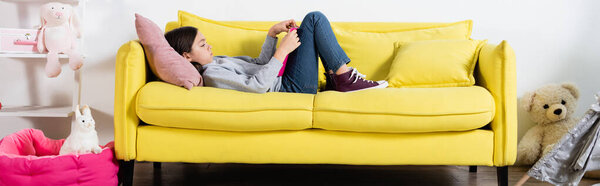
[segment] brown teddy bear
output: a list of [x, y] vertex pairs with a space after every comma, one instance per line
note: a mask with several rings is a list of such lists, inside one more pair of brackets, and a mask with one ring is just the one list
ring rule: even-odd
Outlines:
[[521, 106], [526, 110], [530, 117], [537, 125], [529, 129], [520, 141], [517, 148], [517, 154], [516, 165], [532, 165], [547, 152], [552, 149], [553, 145], [561, 139], [563, 135], [577, 123], [577, 120], [572, 116], [575, 110], [579, 96], [579, 92], [576, 86], [568, 83], [557, 85], [548, 85], [531, 92], [526, 93], [521, 100]]

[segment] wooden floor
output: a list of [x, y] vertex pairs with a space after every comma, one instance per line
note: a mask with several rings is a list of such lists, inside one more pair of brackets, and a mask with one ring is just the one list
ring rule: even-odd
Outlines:
[[[198, 164], [176, 163], [162, 163], [161, 169], [154, 171], [152, 162], [136, 162], [134, 173], [134, 185], [140, 186], [151, 185], [177, 186], [182, 185], [420, 185], [496, 185], [496, 167], [479, 166], [477, 173], [470, 173], [468, 166], [363, 166], [341, 165], [299, 165], [277, 164]], [[509, 167], [509, 185], [514, 185], [528, 169], [527, 167]], [[587, 179], [583, 178], [579, 185], [591, 185], [595, 183], [600, 183], [600, 180]], [[531, 178], [525, 185], [551, 185]]]

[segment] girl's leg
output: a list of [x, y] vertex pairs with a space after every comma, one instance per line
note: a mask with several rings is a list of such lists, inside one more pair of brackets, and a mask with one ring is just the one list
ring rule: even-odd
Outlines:
[[309, 93], [316, 94], [318, 87], [318, 57], [321, 56], [326, 71], [332, 70], [337, 71], [343, 65], [351, 61], [350, 60], [338, 43], [332, 30], [329, 22], [325, 16], [320, 12], [311, 12], [304, 17], [302, 23], [298, 29], [298, 33], [301, 44], [296, 50], [289, 54], [285, 71], [282, 77], [282, 91], [286, 92]]
[[333, 70], [331, 70], [326, 71], [330, 74], [336, 74], [338, 75], [346, 72], [349, 71], [349, 67], [345, 64], [341, 65], [343, 66], [340, 66], [336, 72], [331, 71]]
[[383, 88], [387, 87], [387, 82], [374, 82], [362, 79], [365, 76], [357, 72], [356, 69], [349, 69], [346, 65], [350, 60], [339, 44], [333, 32], [329, 20], [319, 11], [307, 14], [304, 18], [301, 25], [298, 29], [298, 35], [302, 44], [293, 52], [289, 54], [285, 72], [282, 78], [282, 91], [286, 92], [309, 93], [316, 94], [318, 86], [318, 57], [320, 56], [326, 71], [331, 71], [336, 72], [336, 75], [330, 75], [328, 83], [333, 83], [337, 91], [353, 91], [371, 88]]
[[[325, 15], [320, 12], [316, 11], [308, 14], [303, 20], [302, 25], [307, 22], [306, 32], [312, 32], [313, 37], [319, 56], [320, 56], [326, 71], [330, 71], [336, 72], [342, 66], [350, 62], [350, 60], [339, 44], [335, 35], [334, 34], [329, 21]], [[345, 68], [344, 72], [348, 71]]]

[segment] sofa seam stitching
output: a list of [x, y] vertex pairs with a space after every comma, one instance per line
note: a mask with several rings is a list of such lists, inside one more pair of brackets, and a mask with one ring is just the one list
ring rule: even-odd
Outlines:
[[492, 113], [490, 110], [477, 112], [466, 113], [446, 114], [429, 115], [409, 114], [388, 113], [372, 113], [360, 112], [346, 111], [326, 110], [315, 110], [312, 112], [328, 112], [347, 113], [360, 114], [379, 115], [389, 115], [408, 116], [428, 116], [426, 117], [435, 116], [443, 116], [462, 115], [472, 115], [481, 114]]

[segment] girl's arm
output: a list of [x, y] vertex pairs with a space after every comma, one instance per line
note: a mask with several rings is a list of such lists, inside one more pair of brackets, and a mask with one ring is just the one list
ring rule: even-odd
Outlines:
[[[258, 58], [253, 58], [249, 60], [247, 59], [239, 58], [252, 63], [253, 63], [262, 65], [268, 63], [276, 52], [277, 39], [277, 35], [282, 32], [288, 32], [290, 28], [297, 27], [299, 26], [296, 23], [293, 19], [289, 19], [278, 23], [272, 26], [269, 30], [267, 34], [267, 37], [263, 45], [262, 50]], [[290, 50], [288, 53], [291, 52]]]
[[263, 65], [269, 62], [271, 58], [274, 54], [276, 50], [276, 46], [277, 44], [278, 38], [274, 38], [269, 36], [267, 36], [263, 45], [262, 48], [260, 55], [256, 58], [251, 58], [247, 56], [238, 56], [233, 58], [236, 58], [241, 59], [250, 63], [254, 63], [256, 64]]
[[279, 70], [282, 66], [282, 62], [273, 57], [268, 63], [264, 65], [263, 69], [254, 75], [242, 74], [237, 73], [233, 70], [222, 66], [210, 66], [206, 68], [203, 74], [202, 74], [205, 86], [228, 89], [230, 89], [247, 92], [260, 93], [264, 93], [268, 91], [271, 87], [276, 79]]

